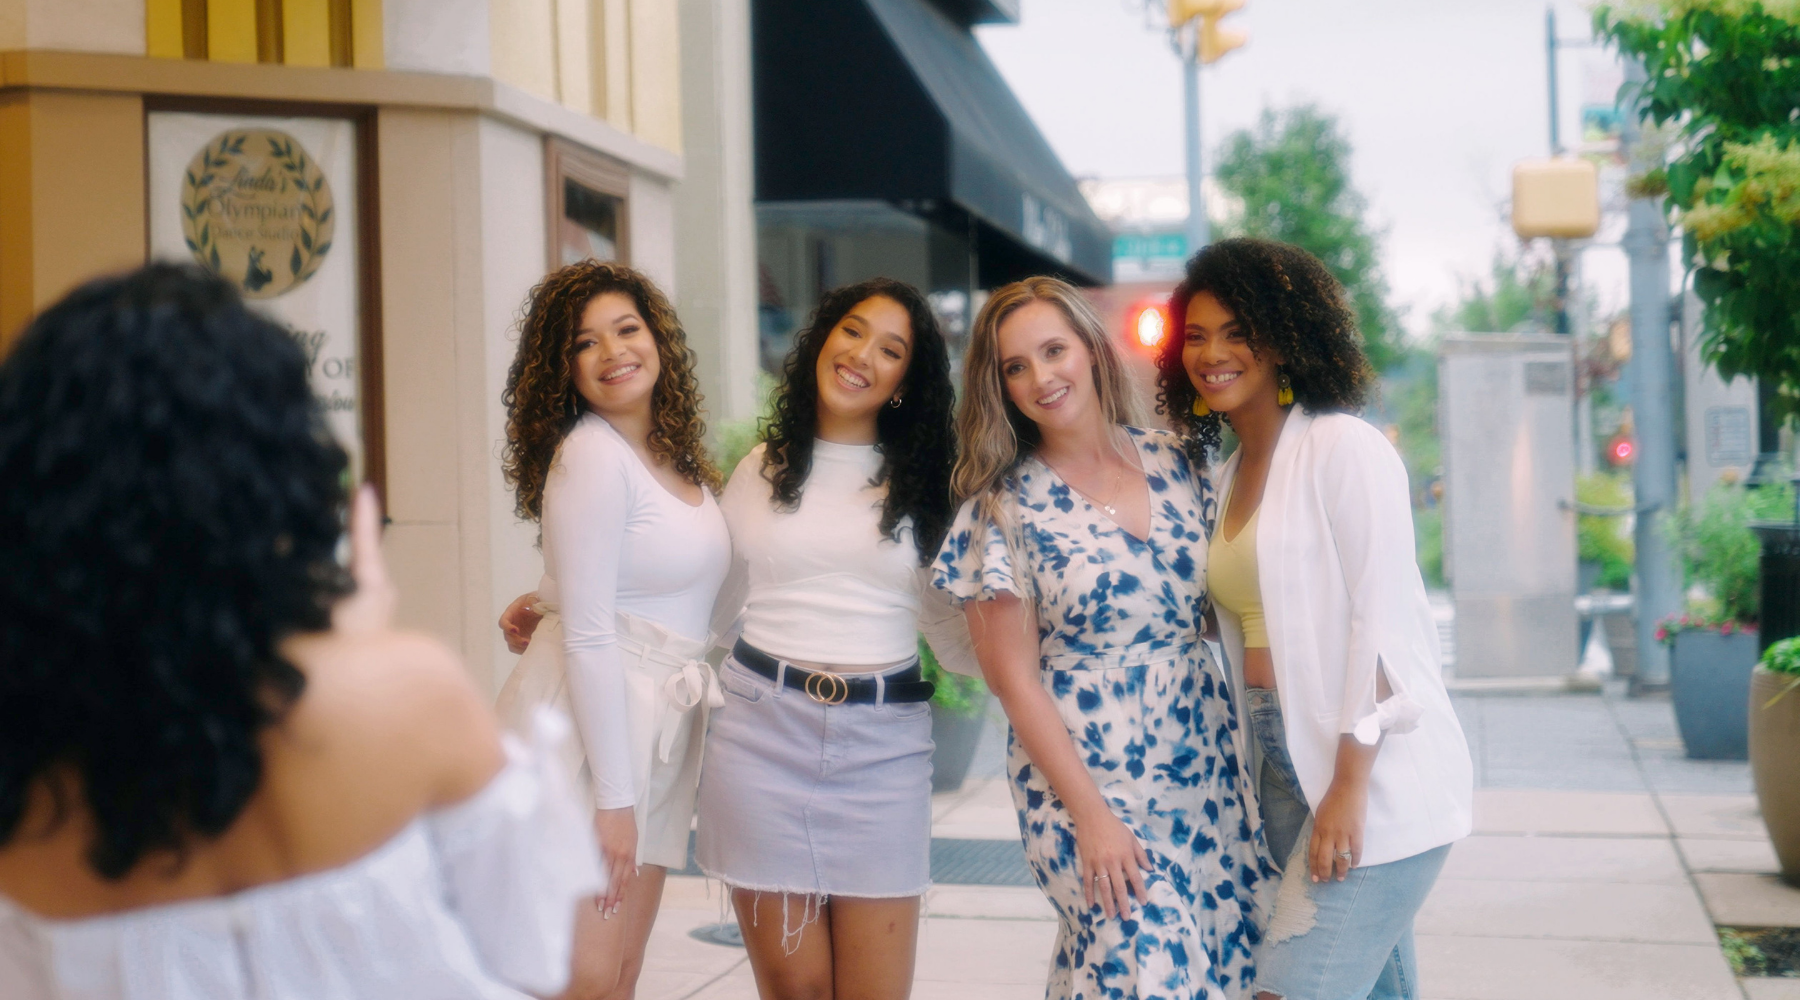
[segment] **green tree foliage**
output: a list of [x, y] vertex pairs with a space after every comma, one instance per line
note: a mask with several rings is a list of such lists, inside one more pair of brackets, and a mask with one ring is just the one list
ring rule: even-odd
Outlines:
[[1351, 147], [1336, 118], [1309, 104], [1280, 110], [1265, 110], [1255, 129], [1238, 131], [1227, 138], [1213, 175], [1221, 186], [1244, 203], [1243, 215], [1231, 228], [1232, 234], [1267, 238], [1295, 244], [1318, 256], [1347, 289], [1371, 362], [1379, 372], [1404, 359], [1403, 337], [1396, 312], [1387, 302], [1388, 288], [1379, 263], [1379, 234], [1365, 220], [1366, 201], [1351, 185], [1349, 170]]
[[[1621, 591], [1628, 590], [1635, 557], [1634, 539], [1626, 530], [1624, 517], [1584, 513], [1577, 516], [1578, 557], [1581, 561], [1598, 563], [1600, 571], [1596, 586]], [[1579, 477], [1576, 484], [1576, 499], [1580, 504], [1601, 508], [1628, 509], [1634, 506], [1634, 492], [1630, 474], [1622, 472], [1597, 472]]]
[[1702, 349], [1723, 376], [1754, 375], [1777, 387], [1779, 409], [1789, 416], [1800, 410], [1800, 3], [1788, 0], [1636, 0], [1602, 5], [1595, 10], [1596, 32], [1612, 41], [1624, 55], [1643, 61], [1648, 78], [1641, 95], [1645, 119], [1679, 126], [1682, 148], [1663, 173], [1638, 180], [1639, 190], [1666, 192], [1666, 209], [1684, 232], [1684, 255], [1694, 271], [1694, 290], [1706, 306]]
[[1778, 481], [1754, 488], [1724, 483], [1716, 484], [1697, 505], [1682, 504], [1670, 517], [1664, 528], [1681, 554], [1689, 586], [1697, 585], [1707, 593], [1709, 599], [1694, 610], [1731, 621], [1756, 622], [1760, 612], [1760, 543], [1749, 526], [1758, 521], [1786, 520], [1794, 509], [1794, 492], [1787, 483]]
[[1538, 265], [1521, 257], [1510, 257], [1496, 250], [1487, 280], [1463, 280], [1460, 301], [1435, 311], [1432, 318], [1432, 332], [1439, 334], [1458, 332], [1481, 333], [1509, 333], [1533, 327], [1546, 328], [1549, 308], [1554, 296], [1554, 275], [1548, 266]]

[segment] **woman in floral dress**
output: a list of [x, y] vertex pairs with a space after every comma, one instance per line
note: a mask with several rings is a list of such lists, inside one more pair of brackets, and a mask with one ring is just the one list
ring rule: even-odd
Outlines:
[[1237, 728], [1220, 672], [1200, 640], [1208, 522], [1215, 513], [1211, 487], [1195, 477], [1173, 435], [1129, 426], [1134, 409], [1123, 369], [1096, 317], [1074, 289], [1055, 279], [1033, 278], [996, 291], [978, 318], [969, 350], [959, 424], [962, 451], [953, 485], [964, 503], [936, 563], [934, 583], [964, 605], [983, 671], [1013, 723], [1007, 763], [1028, 862], [1062, 924], [1046, 996], [1060, 998], [1241, 998], [1249, 995], [1255, 974], [1251, 959], [1275, 879], [1239, 765]]

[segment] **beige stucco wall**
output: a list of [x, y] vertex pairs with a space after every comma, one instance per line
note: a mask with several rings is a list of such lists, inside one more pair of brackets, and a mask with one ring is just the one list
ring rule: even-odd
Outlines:
[[486, 389], [482, 271], [479, 116], [472, 113], [383, 108], [379, 116], [383, 352], [389, 529], [385, 545], [400, 598], [400, 622], [436, 633], [460, 648], [477, 683], [492, 684], [487, 615], [490, 606], [489, 579]]
[[15, 90], [0, 93], [0, 350], [36, 312], [95, 275], [143, 264], [147, 247], [144, 178], [143, 103], [137, 95]]
[[[480, 159], [484, 180], [481, 194], [484, 302], [483, 317], [484, 372], [483, 411], [485, 440], [489, 455], [485, 476], [488, 500], [489, 592], [489, 626], [514, 596], [536, 588], [542, 569], [535, 523], [521, 521], [513, 514], [514, 496], [501, 474], [500, 457], [505, 438], [505, 412], [499, 398], [517, 346], [517, 326], [529, 291], [544, 275], [545, 207], [542, 136], [492, 119], [482, 119], [479, 129]], [[516, 658], [507, 651], [497, 629], [489, 627], [487, 647], [492, 681], [497, 687]]]
[[145, 0], [0, 0], [0, 51], [28, 48], [141, 55], [145, 53]]
[[487, 0], [492, 74], [498, 80], [581, 113], [593, 115], [662, 149], [680, 153], [683, 145], [681, 93], [682, 31], [678, 0]]
[[710, 427], [756, 415], [756, 373], [758, 369], [757, 268], [753, 180], [749, 0], [680, 0], [682, 118], [685, 173], [674, 192], [677, 289], [674, 299], [696, 357]]

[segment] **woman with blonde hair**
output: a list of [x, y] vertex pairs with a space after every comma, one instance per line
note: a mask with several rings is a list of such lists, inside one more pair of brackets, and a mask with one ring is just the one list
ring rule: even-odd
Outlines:
[[1195, 475], [1173, 434], [1136, 427], [1137, 407], [1120, 361], [1091, 308], [1068, 283], [1039, 276], [1001, 288], [987, 301], [972, 332], [958, 421], [962, 452], [952, 484], [963, 505], [937, 560], [934, 584], [963, 604], [978, 658], [1012, 725], [1007, 765], [1029, 865], [1062, 922], [1048, 997], [1239, 998], [1249, 994], [1266, 893], [1274, 875], [1239, 766], [1236, 726], [1221, 672], [1199, 638], [1206, 596], [1203, 545], [1215, 502], [1209, 483]]
[[1170, 303], [1181, 329], [1158, 357], [1161, 396], [1199, 462], [1213, 460], [1223, 420], [1229, 420], [1241, 444], [1219, 472], [1225, 507], [1210, 540], [1208, 576], [1246, 725], [1268, 841], [1285, 868], [1273, 923], [1258, 956], [1258, 1000], [1411, 1000], [1419, 995], [1411, 926], [1450, 849], [1471, 828], [1472, 772], [1467, 745], [1443, 683], [1436, 627], [1415, 558], [1406, 471], [1389, 440], [1356, 415], [1373, 380], [1342, 288], [1317, 258], [1297, 247], [1265, 240], [1233, 239], [1209, 246], [1193, 258]]
[[646, 276], [622, 264], [589, 260], [562, 268], [533, 289], [503, 398], [508, 414], [504, 472], [516, 491], [519, 516], [540, 522], [545, 572], [537, 592], [514, 604], [532, 604], [544, 620], [501, 691], [501, 718], [518, 725], [541, 703], [572, 707], [584, 752], [568, 765], [587, 779], [610, 889], [578, 919], [572, 997], [632, 995], [668, 869], [685, 867], [708, 707], [721, 702], [715, 678], [705, 662], [713, 604], [730, 566], [731, 541], [715, 495], [721, 481], [704, 448], [701, 398], [683, 331], [666, 297]]

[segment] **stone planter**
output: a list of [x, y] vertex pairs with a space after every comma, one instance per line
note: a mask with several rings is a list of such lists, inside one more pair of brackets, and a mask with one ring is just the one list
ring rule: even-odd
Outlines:
[[1678, 726], [1689, 758], [1719, 760], [1744, 760], [1748, 754], [1748, 715], [1746, 711], [1750, 692], [1750, 675], [1760, 656], [1757, 632], [1736, 631], [1729, 635], [1694, 628], [1676, 633], [1671, 660], [1671, 696]]
[[934, 742], [932, 787], [933, 793], [958, 790], [964, 783], [986, 723], [986, 695], [980, 698], [980, 708], [973, 714], [954, 713], [932, 702], [932, 737]]
[[1783, 880], [1800, 887], [1800, 689], [1788, 693], [1770, 706], [1769, 702], [1797, 680], [1791, 675], [1774, 673], [1758, 666], [1753, 674], [1749, 699], [1749, 736], [1751, 769], [1762, 815], [1779, 859]]

